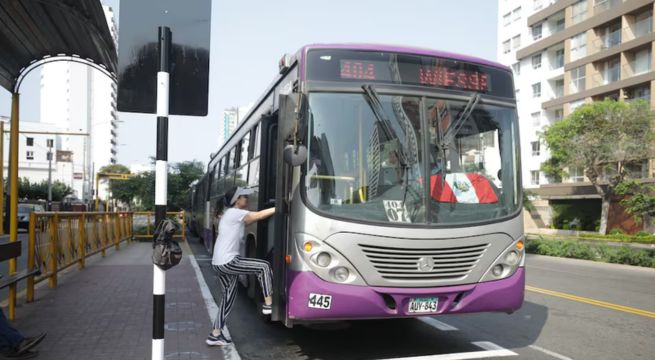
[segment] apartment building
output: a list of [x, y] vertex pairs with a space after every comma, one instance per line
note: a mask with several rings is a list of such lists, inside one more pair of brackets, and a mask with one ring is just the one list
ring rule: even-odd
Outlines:
[[[565, 117], [582, 104], [607, 98], [628, 101], [642, 98], [655, 107], [655, 67], [653, 56], [655, 48], [655, 34], [653, 30], [653, 15], [655, 0], [498, 0], [499, 9], [498, 20], [498, 60], [513, 68], [521, 129], [522, 165], [523, 186], [548, 199], [594, 199], [595, 192], [584, 175], [582, 169], [568, 169], [569, 176], [557, 183], [540, 172], [541, 164], [549, 158], [548, 150], [539, 140], [539, 133], [544, 127]], [[645, 160], [642, 165], [630, 170], [638, 176], [653, 177], [655, 172], [653, 161]]]

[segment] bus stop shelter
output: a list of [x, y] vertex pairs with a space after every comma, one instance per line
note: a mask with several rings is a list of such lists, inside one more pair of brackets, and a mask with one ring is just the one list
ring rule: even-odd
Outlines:
[[[49, 62], [65, 61], [83, 63], [97, 69], [115, 80], [117, 65], [117, 51], [108, 26], [100, 0], [2, 0], [0, 4], [0, 68], [0, 85], [12, 93], [9, 171], [9, 223], [10, 241], [17, 241], [19, 112], [19, 97], [22, 80], [33, 70]], [[0, 219], [4, 208], [4, 193], [0, 190]], [[9, 273], [16, 272], [15, 259], [9, 263]], [[4, 189], [4, 184], [0, 175], [0, 189]], [[16, 291], [16, 285], [12, 285], [9, 292]], [[9, 317], [13, 319], [14, 314], [10, 310]], [[14, 304], [9, 304], [12, 310]]]

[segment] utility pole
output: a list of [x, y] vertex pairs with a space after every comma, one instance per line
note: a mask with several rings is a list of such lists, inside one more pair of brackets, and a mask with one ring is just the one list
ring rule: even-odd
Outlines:
[[48, 204], [47, 202], [48, 211], [51, 211], [52, 207], [51, 208], [52, 200], [52, 158], [53, 156], [52, 151], [54, 140], [52, 139], [47, 139], [47, 143], [48, 151], [47, 155], [48, 163], [48, 200], [47, 198]]

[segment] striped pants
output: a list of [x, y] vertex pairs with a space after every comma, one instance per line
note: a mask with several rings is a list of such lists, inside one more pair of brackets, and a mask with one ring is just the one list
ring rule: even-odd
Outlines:
[[272, 296], [272, 273], [270, 265], [267, 261], [253, 258], [246, 258], [237, 256], [227, 264], [219, 265], [212, 265], [212, 267], [217, 274], [222, 296], [219, 305], [218, 313], [214, 323], [214, 329], [223, 329], [227, 317], [231, 310], [236, 297], [238, 277], [240, 275], [256, 275], [262, 288], [264, 297]]

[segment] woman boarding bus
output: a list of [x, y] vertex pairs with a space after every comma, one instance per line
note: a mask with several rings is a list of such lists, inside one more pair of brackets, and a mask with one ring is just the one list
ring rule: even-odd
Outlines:
[[229, 199], [228, 209], [222, 214], [219, 226], [219, 232], [214, 249], [212, 261], [212, 267], [217, 274], [222, 294], [217, 315], [212, 331], [208, 336], [206, 343], [211, 346], [217, 345], [221, 346], [229, 344], [231, 340], [227, 339], [222, 332], [226, 319], [230, 312], [236, 297], [238, 275], [256, 275], [260, 283], [264, 297], [264, 304], [261, 312], [266, 315], [271, 314], [272, 302], [272, 274], [270, 265], [267, 261], [253, 258], [247, 258], [239, 256], [239, 248], [240, 242], [244, 241], [244, 235], [245, 225], [269, 218], [275, 213], [275, 208], [270, 208], [256, 212], [248, 212], [248, 195], [254, 193], [253, 189], [238, 187], [227, 193], [225, 199]]

